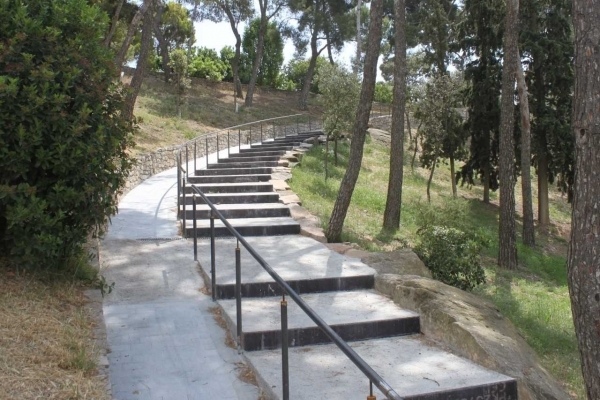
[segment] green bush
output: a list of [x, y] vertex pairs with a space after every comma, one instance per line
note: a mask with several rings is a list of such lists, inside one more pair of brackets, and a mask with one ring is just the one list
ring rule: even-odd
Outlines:
[[108, 15], [84, 0], [0, 0], [0, 132], [0, 253], [9, 254], [23, 267], [58, 267], [75, 254], [79, 254], [87, 236], [104, 223], [107, 217], [117, 211], [115, 195], [123, 186], [132, 162], [126, 151], [132, 144], [133, 123], [122, 116], [125, 93], [118, 84], [118, 75], [113, 62], [113, 54], [100, 43], [107, 28]]
[[227, 66], [225, 62], [223, 62], [215, 50], [202, 47], [204, 48], [196, 48], [190, 59], [189, 68], [189, 76], [207, 79], [214, 81], [222, 81], [227, 73]]
[[476, 234], [467, 233], [457, 229], [444, 226], [426, 226], [418, 231], [421, 241], [414, 250], [431, 272], [434, 278], [452, 286], [465, 290], [471, 290], [478, 285], [485, 282], [485, 274], [480, 262], [480, 254], [483, 247], [487, 245], [484, 239]]

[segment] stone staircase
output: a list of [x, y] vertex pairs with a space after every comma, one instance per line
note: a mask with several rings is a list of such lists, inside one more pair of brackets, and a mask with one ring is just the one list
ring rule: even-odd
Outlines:
[[[517, 385], [514, 379], [489, 370], [457, 356], [420, 334], [420, 317], [417, 313], [399, 308], [392, 300], [374, 291], [375, 271], [360, 261], [334, 252], [325, 245], [305, 236], [298, 235], [300, 228], [291, 218], [287, 207], [277, 202], [277, 195], [268, 182], [272, 168], [278, 165], [280, 157], [311, 134], [290, 138], [281, 138], [245, 149], [200, 171], [188, 180], [201, 187], [222, 213], [264, 259], [303, 299], [328, 324], [404, 399], [435, 400], [491, 399], [498, 400], [517, 400]], [[369, 381], [291, 299], [288, 303], [290, 386], [290, 399], [365, 399], [369, 393]], [[282, 398], [280, 309], [281, 289], [247, 251], [241, 248], [242, 333], [241, 348], [267, 398]], [[231, 333], [236, 336], [235, 265], [234, 251], [237, 245], [236, 239], [224, 237], [215, 242], [216, 298]], [[198, 260], [206, 283], [210, 287], [210, 245], [204, 240], [199, 246]], [[199, 204], [195, 217], [188, 207], [186, 216], [198, 218], [198, 236], [208, 236], [208, 206]], [[215, 223], [217, 236], [230, 236], [218, 219]], [[384, 399], [384, 395], [374, 388], [376, 399]], [[188, 234], [192, 233], [188, 220]], [[186, 199], [190, 205], [188, 189]]]

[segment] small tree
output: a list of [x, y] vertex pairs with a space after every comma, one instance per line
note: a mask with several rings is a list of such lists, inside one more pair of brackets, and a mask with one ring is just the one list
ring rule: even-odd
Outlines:
[[322, 92], [322, 102], [324, 107], [323, 120], [323, 130], [326, 135], [325, 158], [325, 177], [328, 178], [328, 170], [329, 140], [332, 136], [335, 142], [334, 151], [334, 158], [337, 166], [337, 142], [341, 135], [351, 130], [354, 120], [359, 98], [360, 88], [360, 84], [356, 75], [337, 65], [326, 64], [321, 67], [318, 77], [319, 86]]
[[170, 66], [172, 70], [172, 81], [176, 88], [177, 102], [177, 112], [180, 119], [181, 117], [181, 107], [182, 99], [185, 93], [185, 90], [190, 87], [190, 80], [188, 76], [188, 60], [186, 52], [182, 49], [175, 49], [170, 54]]
[[0, 45], [0, 179], [0, 254], [14, 256], [22, 267], [59, 268], [68, 258], [80, 252], [89, 234], [103, 224], [108, 216], [117, 212], [116, 195], [123, 187], [132, 163], [128, 151], [132, 144], [133, 123], [123, 114], [124, 92], [118, 84], [118, 75], [112, 52], [103, 45], [102, 39], [107, 27], [107, 15], [84, 0], [0, 1], [0, 25], [3, 39]]
[[449, 159], [450, 162], [453, 198], [457, 196], [455, 169], [455, 161], [461, 159], [464, 154], [464, 146], [466, 139], [466, 133], [462, 126], [462, 118], [455, 108], [458, 102], [458, 94], [461, 82], [456, 78], [446, 75], [436, 77], [427, 85], [425, 99], [421, 102], [417, 115], [423, 124], [420, 133], [423, 139], [422, 152], [420, 159], [423, 167], [430, 169], [430, 174], [427, 185], [427, 197], [430, 202], [430, 186], [436, 166], [441, 159]]

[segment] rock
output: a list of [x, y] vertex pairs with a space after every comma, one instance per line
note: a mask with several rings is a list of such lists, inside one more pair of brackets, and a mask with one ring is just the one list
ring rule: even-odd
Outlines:
[[416, 254], [410, 249], [400, 249], [390, 252], [386, 252], [370, 253], [360, 260], [377, 271], [378, 274], [416, 275], [429, 278], [433, 278], [430, 272]]
[[558, 400], [569, 399], [568, 395], [540, 364], [536, 355], [520, 335], [512, 323], [502, 316], [492, 303], [480, 297], [428, 278], [408, 275], [380, 274], [375, 277], [375, 287], [379, 292], [391, 296], [399, 306], [419, 313], [421, 318], [421, 330], [425, 335], [446, 345], [459, 355], [490, 369], [518, 379], [519, 400]]
[[362, 258], [363, 258], [370, 254], [372, 254], [368, 252], [363, 250], [353, 249], [351, 249], [344, 253], [345, 256], [355, 258], [362, 260]]
[[386, 145], [390, 145], [391, 143], [391, 137], [389, 132], [374, 128], [369, 128], [367, 131], [373, 141], [379, 142], [381, 144]]
[[353, 247], [352, 245], [348, 243], [329, 243], [325, 245], [330, 249], [340, 254], [344, 254], [348, 251], [354, 248]]
[[289, 161], [284, 159], [280, 159], [278, 162], [278, 166], [281, 167], [288, 167], [289, 165]]
[[306, 219], [313, 219], [317, 221], [318, 224], [318, 219], [314, 216], [305, 208], [298, 204], [291, 204], [289, 207], [291, 214], [292, 218], [299, 221], [299, 220]]
[[301, 201], [299, 197], [295, 194], [288, 194], [290, 195], [286, 195], [280, 196], [280, 197], [279, 201], [286, 205], [289, 204], [294, 203], [301, 204]]
[[275, 179], [273, 179], [268, 182], [271, 183], [273, 185], [273, 189], [276, 191], [284, 191], [290, 189], [289, 185], [287, 184], [285, 180]]
[[323, 228], [312, 226], [304, 226], [301, 222], [301, 235], [309, 237], [314, 239], [322, 243], [327, 243], [327, 240], [322, 229]]

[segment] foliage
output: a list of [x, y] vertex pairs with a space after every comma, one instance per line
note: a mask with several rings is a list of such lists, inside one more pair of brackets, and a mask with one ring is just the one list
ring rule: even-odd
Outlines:
[[321, 66], [319, 71], [318, 80], [322, 94], [322, 103], [324, 108], [323, 119], [323, 130], [326, 135], [330, 135], [334, 137], [338, 137], [343, 133], [350, 133], [353, 124], [359, 99], [360, 89], [360, 83], [356, 75], [336, 65], [327, 64]]
[[464, 232], [457, 229], [444, 226], [430, 226], [417, 231], [422, 241], [413, 249], [431, 272], [434, 278], [445, 283], [463, 290], [470, 290], [485, 282], [485, 273], [480, 262], [480, 253], [486, 242], [476, 235]]
[[83, 0], [0, 1], [0, 24], [4, 40], [0, 46], [0, 213], [0, 248], [14, 256], [25, 267], [45, 266], [55, 268], [72, 256], [79, 253], [89, 234], [103, 224], [108, 216], [117, 212], [116, 195], [122, 188], [132, 163], [127, 151], [132, 145], [133, 122], [122, 117], [124, 94], [122, 88], [116, 85], [117, 77], [112, 53], [101, 44], [107, 21], [106, 14]]
[[391, 104], [393, 101], [393, 85], [385, 82], [377, 82], [375, 86], [374, 101], [381, 103]]
[[[272, 22], [267, 25], [267, 28], [264, 38], [264, 44], [262, 58], [258, 73], [257, 82], [258, 85], [275, 87], [278, 82], [278, 76], [284, 60], [283, 51], [284, 43], [279, 29], [276, 23]], [[256, 18], [251, 21], [244, 32], [242, 41], [243, 57], [240, 66], [240, 78], [244, 81], [243, 76], [247, 75], [249, 81], [256, 53], [256, 49], [258, 44], [258, 36], [260, 28], [260, 19]]]
[[231, 68], [231, 64], [224, 63], [215, 50], [203, 47], [201, 48], [195, 48], [190, 59], [189, 70], [189, 75], [193, 77], [203, 78], [215, 81], [221, 81], [227, 75]]
[[194, 38], [195, 32], [193, 23], [190, 17], [190, 13], [181, 3], [173, 1], [169, 1], [166, 6], [160, 22], [159, 28], [161, 31], [164, 38], [167, 42], [171, 51], [188, 43], [190, 38]]
[[[284, 68], [284, 79], [279, 88], [287, 88], [285, 89], [293, 88], [293, 90], [301, 90], [308, 70], [310, 61], [301, 59], [292, 59]], [[318, 57], [315, 72], [316, 76], [319, 76], [319, 72], [322, 66], [329, 64], [326, 59], [322, 57]], [[319, 83], [317, 79], [314, 79], [311, 83], [310, 93], [321, 93], [319, 87]]]
[[224, 46], [220, 51], [220, 60], [224, 63], [226, 68], [225, 73], [222, 80], [229, 82], [233, 82], [233, 76], [232, 61], [235, 56], [235, 51], [232, 46]]

